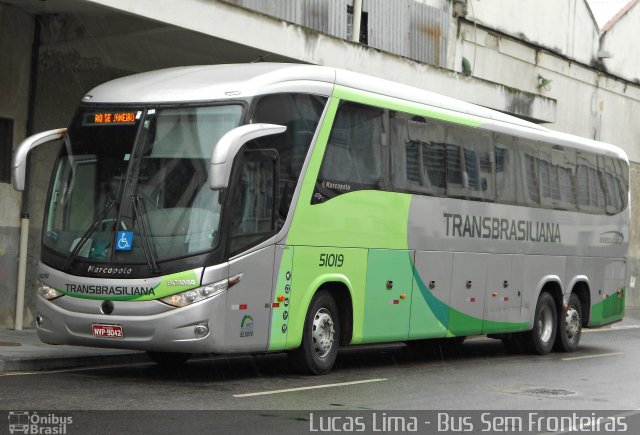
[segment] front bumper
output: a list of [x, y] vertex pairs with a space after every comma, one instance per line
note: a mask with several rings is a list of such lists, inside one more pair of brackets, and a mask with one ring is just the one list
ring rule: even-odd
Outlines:
[[[226, 298], [227, 291], [213, 297], [182, 308], [174, 308], [157, 301], [113, 301], [114, 308], [112, 313], [108, 315], [102, 313], [101, 306], [104, 301], [77, 298], [65, 296], [49, 301], [38, 295], [36, 303], [38, 336], [44, 343], [129, 349], [166, 352], [203, 353], [223, 353]], [[95, 337], [92, 332], [92, 324], [109, 324], [122, 326], [123, 338]], [[201, 338], [195, 337], [194, 328], [205, 323], [209, 328], [209, 334]]]

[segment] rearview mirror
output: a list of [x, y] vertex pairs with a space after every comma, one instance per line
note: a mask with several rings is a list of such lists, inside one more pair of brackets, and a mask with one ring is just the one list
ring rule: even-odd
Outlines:
[[212, 189], [222, 189], [228, 187], [232, 165], [235, 157], [243, 145], [249, 141], [261, 137], [282, 133], [287, 130], [285, 126], [272, 124], [250, 124], [235, 128], [227, 133], [219, 139], [214, 149], [210, 163], [209, 186]]
[[26, 175], [27, 159], [29, 152], [33, 149], [41, 145], [52, 141], [61, 139], [64, 135], [66, 131], [66, 128], [61, 128], [59, 129], [51, 130], [33, 135], [23, 140], [17, 148], [13, 160], [12, 169], [12, 184], [15, 190], [23, 192], [24, 188]]

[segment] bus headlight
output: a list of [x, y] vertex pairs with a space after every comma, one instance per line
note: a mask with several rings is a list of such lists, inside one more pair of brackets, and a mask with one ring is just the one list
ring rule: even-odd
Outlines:
[[37, 291], [39, 295], [48, 300], [52, 300], [62, 296], [64, 294], [51, 287], [41, 282], [40, 282], [37, 288]]
[[189, 290], [162, 298], [159, 300], [171, 306], [179, 307], [183, 307], [220, 294], [228, 288], [228, 280], [226, 279], [212, 284]]

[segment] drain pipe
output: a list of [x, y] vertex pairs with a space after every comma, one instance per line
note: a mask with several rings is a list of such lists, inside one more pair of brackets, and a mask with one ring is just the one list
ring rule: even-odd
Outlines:
[[17, 331], [21, 331], [23, 326], [24, 298], [26, 283], [27, 253], [29, 226], [29, 214], [23, 214], [21, 219], [20, 238], [18, 274], [18, 286], [16, 298], [15, 329]]
[[[22, 198], [20, 232], [19, 258], [18, 263], [18, 285], [16, 297], [15, 324], [15, 330], [20, 332], [23, 328], [24, 304], [24, 299], [26, 283], [28, 243], [29, 226], [30, 222], [29, 215], [29, 197], [30, 185], [29, 178], [27, 175]], [[38, 71], [39, 55], [41, 28], [41, 16], [36, 14], [34, 24], [34, 34], [31, 53], [31, 70], [29, 82], [29, 95], [27, 117], [27, 136], [33, 135], [33, 122], [35, 111], [35, 101]], [[29, 160], [27, 157], [26, 170], [28, 174]]]
[[352, 39], [353, 42], [360, 42], [361, 23], [362, 11], [362, 4], [363, 0], [353, 0], [353, 16]]

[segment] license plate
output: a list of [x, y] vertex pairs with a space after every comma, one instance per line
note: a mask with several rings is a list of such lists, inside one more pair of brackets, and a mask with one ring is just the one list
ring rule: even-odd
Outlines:
[[121, 325], [97, 324], [92, 324], [92, 332], [94, 336], [104, 338], [116, 338], [120, 339], [124, 338], [123, 329]]

